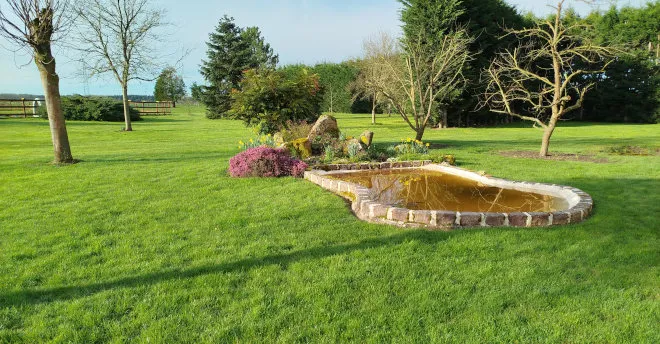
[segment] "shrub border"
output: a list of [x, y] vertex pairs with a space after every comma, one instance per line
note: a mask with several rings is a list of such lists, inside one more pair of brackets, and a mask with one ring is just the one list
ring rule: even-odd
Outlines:
[[[399, 162], [323, 165], [316, 166], [310, 171], [306, 171], [304, 178], [351, 201], [351, 208], [357, 217], [367, 222], [391, 224], [401, 227], [419, 227], [444, 230], [477, 227], [541, 227], [579, 223], [589, 217], [593, 210], [593, 200], [590, 195], [579, 189], [567, 186], [528, 182], [519, 182], [496, 178], [445, 164], [435, 164], [430, 161], [407, 161]], [[374, 200], [370, 189], [357, 184], [328, 178], [332, 174], [363, 170], [396, 169], [411, 169], [419, 168], [446, 173], [470, 179], [491, 186], [512, 189], [525, 192], [532, 192], [562, 198], [568, 202], [570, 208], [564, 211], [546, 212], [515, 212], [511, 213], [475, 212], [458, 212], [443, 210], [412, 210], [379, 203]]]

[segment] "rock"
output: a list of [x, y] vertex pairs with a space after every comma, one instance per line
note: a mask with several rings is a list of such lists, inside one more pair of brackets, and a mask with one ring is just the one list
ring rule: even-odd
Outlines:
[[368, 131], [364, 131], [360, 136], [360, 140], [362, 144], [366, 146], [366, 148], [369, 148], [371, 146], [374, 134], [373, 132], [366, 130]]
[[318, 137], [335, 139], [339, 138], [339, 130], [337, 122], [335, 118], [327, 115], [322, 115], [317, 121], [312, 128], [307, 138], [310, 142], [314, 142]]
[[284, 146], [294, 153], [298, 157], [304, 159], [311, 157], [312, 153], [312, 149], [311, 142], [306, 138], [301, 138], [290, 142], [285, 143]]

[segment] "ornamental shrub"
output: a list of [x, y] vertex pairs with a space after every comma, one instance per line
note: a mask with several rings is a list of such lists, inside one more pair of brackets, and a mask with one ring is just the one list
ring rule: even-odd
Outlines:
[[303, 121], [314, 122], [321, 113], [320, 108], [323, 97], [323, 90], [319, 85], [318, 76], [304, 71], [289, 79], [284, 73], [270, 70], [259, 70], [251, 69], [244, 71], [239, 89], [232, 89], [230, 94], [232, 103], [231, 107], [227, 113], [230, 118], [244, 121], [248, 126], [254, 126], [262, 134], [274, 134], [278, 129], [286, 126], [287, 121], [298, 123]]
[[262, 147], [251, 148], [238, 154], [230, 159], [230, 163], [229, 172], [232, 177], [280, 177], [287, 176], [302, 177], [308, 165], [302, 161], [294, 158], [284, 149], [278, 149], [260, 146]]
[[[62, 109], [66, 120], [96, 121], [120, 122], [124, 121], [123, 102], [107, 97], [103, 97], [91, 96], [89, 97], [78, 95], [73, 96], [66, 96], [62, 97]], [[139, 112], [131, 107], [129, 111], [132, 122], [141, 120]], [[48, 117], [45, 107], [39, 109], [39, 117], [47, 119]]]

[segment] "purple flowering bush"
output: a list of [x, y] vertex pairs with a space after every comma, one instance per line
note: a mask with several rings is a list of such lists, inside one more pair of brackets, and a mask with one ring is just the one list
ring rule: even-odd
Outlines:
[[302, 161], [292, 157], [289, 152], [283, 149], [279, 149], [262, 146], [259, 147], [251, 148], [238, 154], [230, 159], [229, 173], [233, 177], [278, 177], [287, 176], [302, 177], [308, 165]]

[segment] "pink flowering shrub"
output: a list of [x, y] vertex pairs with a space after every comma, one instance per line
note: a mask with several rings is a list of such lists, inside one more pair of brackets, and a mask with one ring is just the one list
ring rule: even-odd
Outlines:
[[302, 177], [308, 165], [300, 160], [293, 158], [288, 151], [282, 149], [278, 149], [262, 146], [258, 147], [252, 148], [238, 154], [230, 159], [230, 163], [229, 172], [232, 177], [278, 177], [287, 176]]

